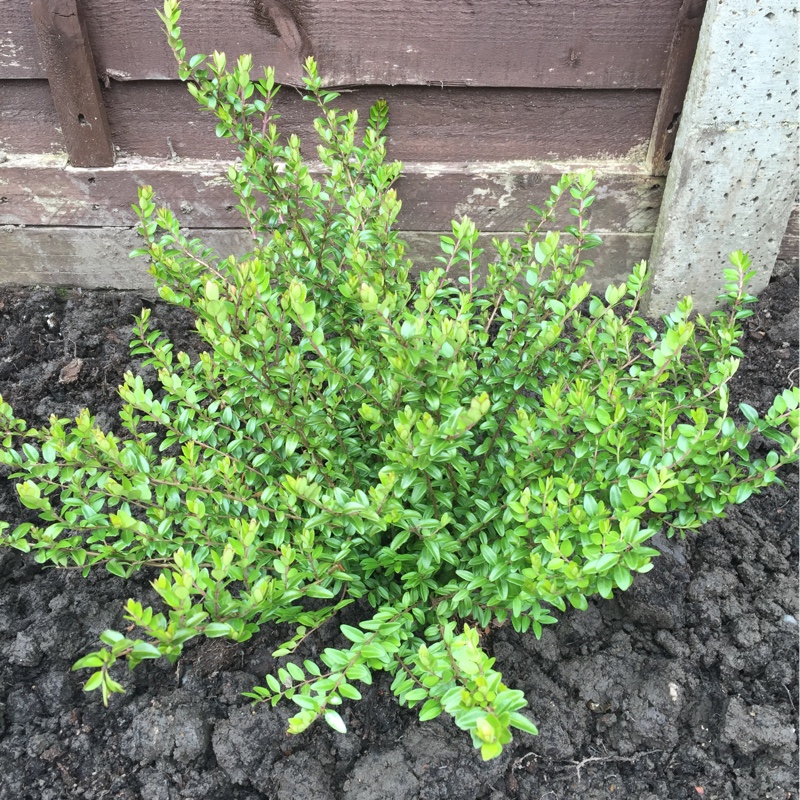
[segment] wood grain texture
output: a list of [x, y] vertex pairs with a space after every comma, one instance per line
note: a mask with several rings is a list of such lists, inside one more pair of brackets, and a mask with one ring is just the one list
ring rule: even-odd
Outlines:
[[701, 26], [707, 0], [683, 0], [679, 13], [670, 48], [661, 95], [651, 137], [647, 159], [652, 174], [663, 176], [667, 173], [677, 133], [680, 116], [690, 77]]
[[66, 153], [59, 120], [54, 107], [49, 85], [46, 79], [0, 81], [0, 153], [11, 154], [24, 152], [39, 153]]
[[[252, 52], [256, 65], [274, 65], [281, 82], [298, 82], [303, 53], [314, 53], [328, 85], [375, 84], [450, 84], [480, 86], [618, 88], [659, 88], [662, 84], [681, 0], [497, 0], [488, 3], [469, 0], [407, 0], [403, 3], [366, 0], [193, 0], [185, 3], [181, 25], [190, 53], [223, 50], [230, 56]], [[81, 0], [100, 72], [118, 80], [176, 78], [176, 67], [151, 3], [132, 3], [121, 0]], [[6, 2], [3, 45], [0, 51], [0, 78], [43, 78], [41, 59], [23, 2]]]
[[[371, 104], [381, 97], [389, 101], [389, 154], [401, 160], [460, 161], [518, 159], [643, 159], [660, 94], [655, 90], [636, 92], [628, 90], [575, 90], [485, 89], [414, 87], [368, 87], [343, 94], [337, 102], [344, 109], [356, 108], [364, 121]], [[103, 94], [113, 140], [121, 154], [160, 158], [180, 157], [222, 159], [238, 156], [235, 144], [215, 137], [213, 116], [201, 112], [181, 82], [143, 81], [123, 84], [114, 82]], [[0, 81], [5, 102], [0, 107], [0, 148], [7, 152], [52, 153], [62, 151], [57, 119], [44, 83], [35, 81]], [[293, 89], [286, 86], [278, 95], [275, 110], [281, 114], [280, 130], [301, 135], [310, 143], [317, 138], [311, 125], [317, 111]]]
[[[138, 290], [148, 297], [156, 294], [144, 259], [129, 259], [129, 252], [140, 245], [139, 237], [133, 229], [124, 227], [96, 228], [6, 228], [0, 228], [0, 249], [7, 258], [0, 260], [0, 285], [41, 285]], [[606, 237], [604, 246], [592, 251], [595, 266], [585, 277], [593, 283], [594, 292], [602, 293], [609, 282], [620, 283], [633, 263], [647, 257], [652, 236], [639, 234], [611, 234]], [[424, 232], [405, 235], [408, 255], [413, 258], [418, 269], [431, 268], [435, 263], [432, 258], [440, 253], [438, 234]], [[228, 229], [204, 229], [196, 233], [220, 254], [241, 254], [247, 251], [249, 243], [241, 231]], [[490, 257], [491, 242], [483, 236], [478, 244], [487, 248], [484, 259]]]
[[797, 264], [800, 259], [800, 209], [796, 205], [790, 216], [782, 241], [778, 255], [778, 259]]
[[[541, 204], [547, 197], [550, 186], [562, 172], [591, 166], [598, 170], [597, 200], [592, 209], [592, 227], [599, 232], [651, 233], [655, 228], [664, 180], [652, 178], [636, 167], [603, 162], [557, 164], [533, 162], [515, 163], [469, 164], [408, 163], [396, 187], [404, 205], [398, 222], [402, 230], [449, 230], [451, 219], [470, 216], [482, 231], [520, 230], [531, 215], [528, 204]], [[129, 205], [136, 201], [138, 185], [154, 185], [160, 202], [170, 207], [186, 226], [228, 228], [242, 227], [242, 220], [235, 208], [235, 199], [224, 176], [227, 165], [221, 162], [170, 163], [136, 160], [118, 162], [116, 168], [100, 170], [66, 169], [54, 158], [34, 159], [29, 157], [9, 160], [0, 167], [0, 224], [48, 226], [101, 226], [134, 224], [136, 219]]]
[[31, 0], [30, 9], [42, 60], [70, 162], [76, 167], [111, 166], [114, 162], [114, 151], [87, 32], [75, 0]]

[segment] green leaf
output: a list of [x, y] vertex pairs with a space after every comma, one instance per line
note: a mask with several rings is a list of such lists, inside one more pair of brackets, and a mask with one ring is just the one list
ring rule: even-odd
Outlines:
[[320, 676], [321, 672], [319, 666], [314, 662], [306, 659], [303, 663], [304, 668], [310, 675], [315, 676]]
[[753, 487], [747, 484], [742, 484], [737, 486], [733, 501], [734, 503], [739, 504], [744, 503], [753, 493]]
[[114, 560], [111, 560], [106, 563], [106, 569], [112, 574], [122, 578], [128, 578], [128, 571], [124, 565], [119, 562]]
[[429, 694], [427, 690], [422, 688], [416, 688], [406, 693], [404, 697], [405, 701], [410, 704], [416, 702], [418, 702], [427, 698]]
[[487, 544], [483, 544], [481, 547], [481, 554], [486, 563], [490, 566], [497, 564], [498, 557], [494, 550]]
[[584, 565], [583, 572], [587, 574], [601, 574], [606, 572], [612, 567], [617, 564], [620, 558], [620, 553], [604, 553], [596, 558], [587, 560]]
[[736, 430], [735, 424], [731, 418], [727, 417], [723, 421], [721, 427], [721, 432], [723, 436], [729, 437], [734, 435]]
[[339, 686], [338, 691], [343, 697], [354, 700], [360, 700], [362, 696], [358, 689], [350, 684], [342, 682]]
[[333, 591], [325, 587], [318, 585], [310, 585], [304, 590], [307, 597], [321, 599], [331, 599], [335, 597], [335, 595]]
[[291, 696], [291, 701], [301, 708], [312, 711], [316, 713], [319, 709], [319, 701], [307, 694], [296, 693]]
[[489, 743], [484, 743], [481, 747], [481, 755], [483, 760], [487, 761], [495, 758], [502, 754], [502, 745], [498, 742], [493, 742]]
[[74, 663], [72, 667], [73, 671], [84, 668], [101, 667], [105, 662], [99, 654], [93, 653], [83, 657]]
[[438, 717], [442, 712], [442, 706], [438, 700], [431, 698], [425, 702], [419, 711], [419, 719], [424, 722]]
[[91, 675], [84, 685], [83, 691], [87, 692], [95, 690], [103, 684], [104, 680], [104, 673], [101, 671], [97, 671]]
[[533, 722], [523, 715], [518, 712], [512, 712], [511, 711], [509, 725], [532, 735], [538, 735], [538, 729]]
[[345, 673], [348, 680], [358, 680], [368, 685], [372, 684], [372, 677], [369, 669], [366, 665], [360, 664], [354, 664], [347, 669]]
[[335, 711], [330, 709], [325, 711], [324, 718], [327, 724], [336, 731], [344, 735], [347, 731], [346, 725], [340, 715]]
[[103, 631], [100, 635], [100, 639], [106, 644], [112, 646], [125, 640], [124, 635], [116, 631], [108, 629]]
[[217, 285], [214, 281], [210, 280], [206, 282], [205, 289], [205, 295], [207, 300], [212, 301], [219, 301], [219, 290]]
[[757, 424], [759, 417], [758, 413], [755, 408], [745, 403], [740, 403], [739, 408], [744, 416], [749, 422], [753, 424]]
[[17, 485], [17, 491], [23, 505], [28, 508], [35, 509], [41, 506], [40, 500], [41, 496], [39, 485], [30, 480], [28, 480], [23, 483]]
[[621, 563], [615, 569], [613, 575], [614, 581], [621, 590], [625, 591], [632, 585], [633, 579], [630, 570], [626, 569]]
[[650, 493], [645, 483], [636, 479], [630, 479], [627, 484], [628, 490], [638, 499], [643, 499]]
[[158, 648], [148, 642], [139, 641], [134, 644], [131, 652], [135, 656], [142, 659], [149, 659], [160, 658], [162, 655]]
[[284, 447], [286, 458], [290, 457], [296, 450], [300, 442], [299, 434], [292, 432], [286, 435]]
[[588, 602], [586, 598], [583, 594], [577, 593], [573, 593], [566, 596], [568, 600], [572, 606], [580, 610], [586, 610], [588, 607]]
[[606, 577], [598, 577], [597, 582], [597, 588], [600, 595], [605, 599], [611, 599], [613, 595], [613, 585], [611, 580]]
[[210, 638], [217, 638], [231, 635], [232, 630], [231, 627], [228, 623], [223, 623], [211, 622], [204, 626], [203, 633]]
[[299, 682], [305, 680], [305, 675], [301, 668], [295, 664], [291, 662], [287, 662], [285, 666], [286, 669], [294, 680]]
[[349, 625], [342, 624], [340, 626], [340, 630], [347, 639], [356, 644], [360, 644], [365, 639], [365, 633]]

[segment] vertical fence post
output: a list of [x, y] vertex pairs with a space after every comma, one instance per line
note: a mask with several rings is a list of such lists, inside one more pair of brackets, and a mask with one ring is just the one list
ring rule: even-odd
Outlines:
[[707, 0], [683, 0], [674, 31], [667, 62], [661, 94], [653, 127], [647, 159], [649, 174], [663, 176], [667, 174], [677, 133], [678, 125], [690, 77], [705, 7]]
[[78, 167], [96, 167], [113, 166], [114, 152], [104, 106], [85, 25], [80, 16], [76, 0], [31, 0], [32, 17], [55, 108], [59, 119], [70, 163]]
[[798, 190], [798, 97], [797, 93], [798, 33], [794, 0], [708, 0], [694, 64], [674, 148], [650, 258], [653, 279], [648, 311], [654, 314], [668, 313], [687, 292], [693, 295], [697, 311], [711, 311], [724, 285], [723, 272], [731, 250], [744, 249], [752, 254], [757, 273], [751, 288], [756, 295], [769, 280]]

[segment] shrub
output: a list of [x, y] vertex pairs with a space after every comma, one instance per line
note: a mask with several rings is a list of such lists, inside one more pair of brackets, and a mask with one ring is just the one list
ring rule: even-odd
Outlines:
[[[0, 461], [12, 466], [22, 504], [38, 511], [43, 524], [25, 523], [1, 535], [3, 543], [62, 567], [104, 567], [124, 579], [143, 566], [158, 571], [152, 585], [167, 607], [164, 614], [129, 599], [125, 615], [144, 638], [105, 631], [102, 648], [74, 664], [95, 670], [84, 687], [109, 694], [124, 691], [111, 672], [116, 660], [178, 659], [186, 641], [200, 635], [246, 641], [267, 623], [290, 623], [295, 634], [274, 653], [287, 661], [248, 696], [273, 703], [288, 697], [298, 708], [289, 729], [299, 733], [320, 715], [336, 730], [346, 730], [337, 708], [382, 669], [393, 675], [392, 691], [425, 720], [447, 711], [488, 759], [498, 755], [515, 728], [535, 734], [522, 692], [507, 688], [481, 644], [481, 629], [505, 623], [538, 636], [568, 605], [585, 610], [588, 596], [626, 590], [658, 553], [647, 542], [659, 531], [683, 536], [775, 480], [778, 468], [797, 459], [798, 390], [782, 392], [762, 419], [752, 407], [740, 405], [745, 422], [737, 425], [730, 413], [727, 386], [739, 363], [740, 321], [748, 316], [750, 260], [735, 252], [727, 275], [726, 309], [692, 320], [689, 297], [657, 328], [638, 314], [647, 268], [638, 263], [626, 282], [590, 299], [585, 251], [600, 243], [586, 228], [595, 183], [590, 173], [563, 176], [519, 240], [494, 242], [495, 254], [480, 271], [477, 228], [466, 218], [453, 223], [435, 268], [414, 273], [393, 225], [401, 206], [392, 187], [402, 168], [385, 160], [386, 104], [373, 106], [362, 141], [357, 140], [357, 116], [336, 111], [311, 59], [306, 64], [307, 99], [318, 105], [319, 171], [311, 172], [296, 136], [281, 139], [271, 109], [276, 90], [272, 70], [253, 82], [249, 56], [227, 71], [225, 55], [185, 57], [175, 0], [167, 0], [162, 17], [189, 91], [217, 117], [217, 134], [238, 140], [242, 158], [227, 173], [254, 245], [248, 256], [219, 258], [197, 240], [187, 240], [170, 210], [156, 207], [150, 187], [139, 193], [140, 231], [162, 299], [192, 309], [206, 349], [194, 363], [150, 326], [147, 308], [137, 320], [132, 351], [157, 369], [161, 389], [155, 393], [129, 372], [120, 388], [124, 439], [98, 429], [88, 411], [33, 430], [0, 398]], [[318, 663], [295, 656], [303, 640], [354, 600], [365, 613], [358, 627], [340, 625], [344, 645], [321, 652]], [[751, 458], [747, 445], [756, 432], [778, 446], [763, 459]], [[555, 212], [566, 204], [572, 224], [557, 230]]]

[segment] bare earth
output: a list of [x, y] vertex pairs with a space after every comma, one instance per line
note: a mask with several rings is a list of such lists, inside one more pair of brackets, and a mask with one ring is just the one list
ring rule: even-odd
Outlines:
[[[445, 800], [604, 800], [616, 797], [631, 800], [788, 800], [797, 798], [798, 620], [798, 479], [795, 470], [783, 475], [786, 484], [751, 500], [689, 541], [656, 541], [664, 555], [617, 600], [591, 602], [588, 612], [568, 612], [538, 640], [502, 627], [487, 639], [508, 684], [525, 690], [540, 736], [518, 735], [501, 757], [485, 765], [464, 734], [446, 720], [419, 724], [414, 713], [397, 708], [386, 679], [364, 689], [365, 701], [344, 708], [349, 733], [343, 737], [319, 723], [297, 738], [284, 734], [289, 708], [252, 707], [242, 695], [275, 666], [270, 654], [287, 632], [267, 628], [244, 646], [213, 639], [191, 644], [177, 665], [146, 662], [133, 673], [120, 673], [130, 692], [104, 709], [98, 697], [81, 693], [83, 675], [70, 672], [71, 663], [96, 645], [101, 630], [120, 627], [126, 597], [155, 598], [144, 572], [127, 584], [101, 571], [82, 579], [78, 572], [44, 569], [15, 551], [0, 550], [0, 800], [124, 800]], [[21, 417], [41, 423], [52, 413], [67, 418], [87, 405], [105, 428], [117, 425], [117, 386], [126, 369], [142, 370], [127, 352], [132, 320], [144, 299], [133, 293], [7, 289], [0, 292], [0, 391]], [[798, 285], [794, 275], [773, 280], [747, 324], [747, 354], [733, 387], [734, 402], [748, 402], [762, 413], [774, 394], [798, 379]], [[156, 303], [153, 325], [170, 333], [179, 349], [196, 350], [187, 313]], [[18, 503], [12, 485], [0, 475], [0, 518], [17, 523], [29, 513]], [[337, 641], [333, 624], [308, 644], [308, 655]], [[156, 382], [151, 369], [143, 371], [147, 383]]]

